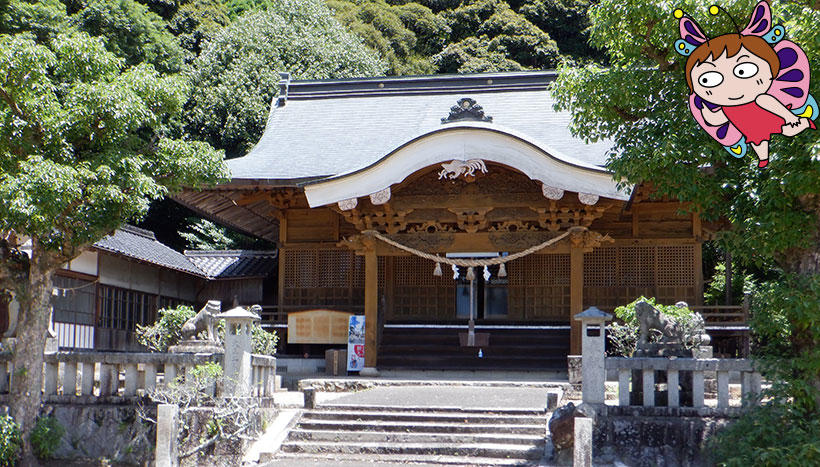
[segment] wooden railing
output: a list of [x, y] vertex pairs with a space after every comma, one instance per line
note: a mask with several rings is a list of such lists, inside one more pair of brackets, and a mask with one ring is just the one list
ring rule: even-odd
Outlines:
[[693, 311], [700, 313], [702, 315], [707, 326], [714, 327], [722, 327], [747, 326], [750, 318], [750, 301], [748, 296], [745, 296], [742, 305], [712, 305], [692, 306], [688, 307]]
[[741, 394], [751, 401], [756, 401], [761, 391], [761, 375], [755, 369], [751, 360], [745, 359], [644, 358], [607, 357], [605, 361], [606, 369], [618, 371], [619, 405], [630, 406], [630, 386], [636, 384], [632, 379], [633, 371], [639, 371], [641, 376], [642, 407], [655, 407], [655, 395], [656, 389], [655, 380], [656, 372], [666, 372], [668, 407], [680, 407], [679, 383], [682, 372], [692, 372], [692, 407], [697, 408], [705, 407], [705, 388], [704, 381], [706, 372], [715, 372], [717, 379], [717, 408], [729, 408], [730, 404], [729, 377], [731, 372], [741, 372]]

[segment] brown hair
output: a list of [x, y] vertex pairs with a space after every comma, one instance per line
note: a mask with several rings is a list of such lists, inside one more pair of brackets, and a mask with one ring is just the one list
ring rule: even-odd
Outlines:
[[691, 72], [695, 66], [706, 61], [710, 56], [715, 59], [726, 53], [728, 58], [737, 55], [742, 47], [768, 62], [773, 77], [777, 76], [780, 66], [779, 58], [773, 48], [763, 39], [757, 36], [731, 33], [722, 35], [712, 39], [698, 46], [689, 57], [686, 64], [685, 74], [690, 91], [693, 91]]

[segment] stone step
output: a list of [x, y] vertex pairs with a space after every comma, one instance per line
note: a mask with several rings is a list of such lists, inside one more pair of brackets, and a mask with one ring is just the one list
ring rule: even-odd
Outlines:
[[334, 430], [306, 430], [301, 428], [292, 430], [289, 435], [288, 439], [294, 441], [387, 443], [407, 443], [411, 444], [430, 443], [472, 444], [481, 443], [504, 444], [524, 444], [534, 446], [543, 446], [545, 442], [545, 436], [543, 432], [539, 435], [535, 435], [516, 433], [512, 434], [480, 433], [425, 433], [403, 432], [372, 431]]
[[355, 411], [374, 412], [416, 412], [468, 414], [491, 415], [517, 415], [546, 418], [547, 414], [546, 409], [535, 409], [510, 407], [508, 408], [492, 407], [463, 409], [459, 407], [433, 406], [394, 406], [378, 405], [348, 404], [336, 403], [332, 402], [322, 403], [315, 412], [332, 410], [337, 411], [344, 411], [351, 412]]
[[342, 411], [311, 410], [304, 413], [301, 421], [336, 420], [348, 420], [365, 422], [370, 421], [422, 422], [447, 422], [465, 424], [487, 424], [502, 425], [506, 424], [521, 425], [534, 425], [539, 424], [546, 425], [544, 416], [502, 414], [498, 415], [483, 413], [464, 413], [456, 412], [452, 413], [446, 412], [441, 413], [427, 412], [407, 412], [391, 411], [393, 412], [348, 410]]
[[[468, 457], [445, 455], [376, 454], [339, 454], [313, 455], [301, 453], [289, 453], [279, 452], [274, 459], [292, 459], [304, 462], [313, 462], [316, 466], [329, 465], [336, 461], [351, 462], [391, 464], [428, 465], [489, 466], [537, 466], [544, 465], [536, 460], [476, 457]], [[260, 458], [260, 462], [270, 460]]]
[[546, 419], [542, 419], [540, 423], [536, 424], [467, 424], [455, 422], [446, 423], [442, 422], [385, 421], [379, 420], [307, 420], [303, 418], [298, 424], [298, 428], [306, 430], [335, 430], [358, 431], [403, 432], [430, 433], [490, 433], [499, 434], [546, 435]]
[[438, 443], [412, 443], [392, 444], [368, 442], [336, 442], [332, 443], [308, 441], [286, 441], [281, 448], [283, 452], [296, 453], [325, 454], [329, 453], [338, 454], [369, 454], [444, 455], [455, 456], [537, 460], [544, 456], [544, 446], [484, 443], [466, 444]]

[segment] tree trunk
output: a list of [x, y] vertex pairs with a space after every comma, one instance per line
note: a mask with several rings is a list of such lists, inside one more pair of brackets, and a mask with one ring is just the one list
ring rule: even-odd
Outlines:
[[24, 438], [23, 459], [22, 465], [38, 465], [28, 441], [28, 436], [40, 412], [42, 400], [44, 350], [49, 322], [53, 267], [48, 260], [48, 255], [39, 248], [38, 242], [33, 241], [32, 254], [27, 284], [20, 284], [15, 297], [19, 304], [19, 308], [16, 345], [13, 357], [12, 385], [10, 395], [10, 408], [15, 421], [20, 424]]

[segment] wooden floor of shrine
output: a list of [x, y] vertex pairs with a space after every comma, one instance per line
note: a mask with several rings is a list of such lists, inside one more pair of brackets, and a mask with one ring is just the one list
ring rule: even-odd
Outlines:
[[414, 324], [387, 324], [384, 328], [379, 349], [378, 368], [389, 370], [457, 370], [566, 371], [570, 342], [570, 327], [563, 323], [539, 325], [534, 326], [477, 324], [476, 331], [480, 343], [481, 334], [487, 334], [487, 345], [471, 347], [460, 345], [466, 336], [460, 338], [459, 334], [467, 334], [467, 329], [463, 322], [456, 324], [438, 324], [434, 325]]

